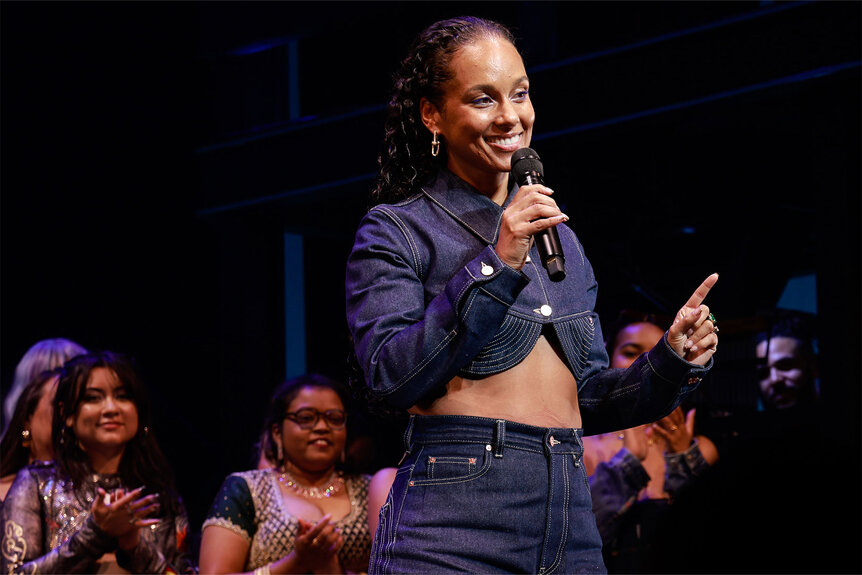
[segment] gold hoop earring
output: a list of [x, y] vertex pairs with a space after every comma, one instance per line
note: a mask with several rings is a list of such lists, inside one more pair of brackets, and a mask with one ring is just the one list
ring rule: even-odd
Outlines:
[[440, 147], [440, 143], [437, 138], [438, 132], [435, 130], [433, 135], [433, 139], [431, 143], [431, 154], [434, 158], [438, 156]]

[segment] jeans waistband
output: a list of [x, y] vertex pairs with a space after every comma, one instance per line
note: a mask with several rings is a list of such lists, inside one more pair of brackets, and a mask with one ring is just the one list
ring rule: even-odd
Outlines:
[[456, 443], [484, 443], [492, 446], [493, 455], [501, 457], [505, 446], [532, 450], [542, 450], [549, 454], [582, 453], [583, 449], [582, 436], [584, 431], [580, 428], [545, 428], [501, 419], [456, 415], [441, 415], [429, 416], [411, 415], [404, 434], [405, 447], [409, 450], [413, 444]]

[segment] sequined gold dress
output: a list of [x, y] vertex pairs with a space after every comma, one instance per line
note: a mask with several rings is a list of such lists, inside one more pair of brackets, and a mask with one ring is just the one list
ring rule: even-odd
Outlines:
[[[108, 572], [153, 573], [195, 573], [194, 563], [185, 550], [188, 518], [183, 507], [176, 516], [162, 515], [158, 524], [141, 529], [138, 547], [128, 553], [118, 548], [116, 539], [105, 534], [91, 517], [90, 509], [99, 487], [109, 490], [125, 488], [117, 475], [90, 475], [84, 485], [75, 486], [53, 463], [39, 462], [27, 466], [19, 472], [3, 504], [0, 519], [2, 526], [2, 562], [0, 566], [1, 573], [93, 573]], [[113, 553], [115, 561], [106, 561]]]

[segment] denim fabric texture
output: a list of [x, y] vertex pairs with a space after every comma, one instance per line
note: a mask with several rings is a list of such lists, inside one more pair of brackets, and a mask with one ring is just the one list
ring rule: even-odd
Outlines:
[[638, 494], [649, 483], [650, 477], [638, 458], [625, 448], [621, 448], [609, 461], [599, 463], [589, 480], [593, 499], [593, 510], [599, 531], [604, 542], [611, 542], [615, 536], [622, 517], [637, 502]]
[[381, 511], [380, 522], [372, 550], [370, 573], [605, 573], [600, 538], [591, 510], [592, 505], [587, 476], [582, 463], [583, 446], [581, 429], [542, 428], [500, 420], [463, 416], [412, 416], [405, 435], [408, 454], [399, 470], [388, 498]]
[[665, 454], [666, 471], [664, 487], [666, 492], [672, 497], [678, 493], [694, 480], [708, 472], [710, 468], [699, 447], [697, 439], [693, 439], [692, 445], [684, 452]]
[[[627, 428], [659, 419], [676, 407], [683, 395], [694, 389], [713, 362], [704, 367], [686, 362], [671, 350], [665, 339], [626, 370], [609, 368], [599, 320], [593, 311], [598, 287], [591, 266], [574, 232], [563, 223], [557, 226], [566, 258], [567, 275], [563, 281], [551, 283], [533, 246], [531, 260], [519, 271], [505, 265], [494, 252], [503, 208], [445, 169], [440, 171], [417, 194], [397, 204], [381, 204], [371, 209], [361, 221], [346, 272], [347, 318], [359, 363], [370, 391], [396, 407], [406, 408], [439, 396], [454, 376], [476, 377], [502, 372], [526, 358], [543, 330], [552, 330], [578, 385], [578, 397], [586, 435]], [[507, 203], [518, 189], [513, 183]]]

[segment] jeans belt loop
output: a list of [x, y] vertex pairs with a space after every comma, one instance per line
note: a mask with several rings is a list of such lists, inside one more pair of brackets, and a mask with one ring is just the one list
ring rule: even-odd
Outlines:
[[409, 419], [407, 425], [403, 434], [403, 441], [405, 450], [408, 454], [411, 449], [411, 443], [413, 427], [415, 422], [415, 415], [410, 413]]
[[505, 429], [506, 421], [502, 419], [498, 419], [496, 422], [493, 451], [494, 457], [499, 458], [503, 458], [503, 446], [505, 439]]

